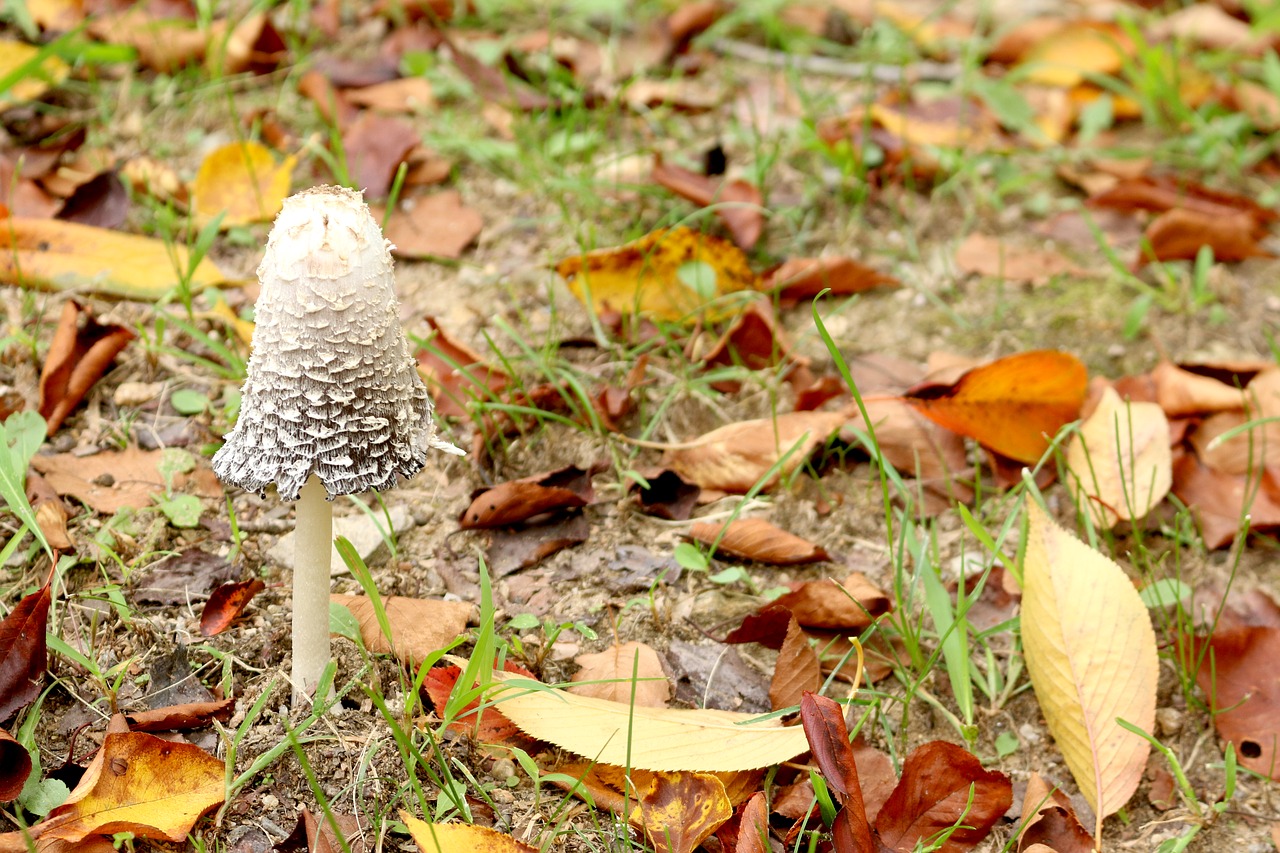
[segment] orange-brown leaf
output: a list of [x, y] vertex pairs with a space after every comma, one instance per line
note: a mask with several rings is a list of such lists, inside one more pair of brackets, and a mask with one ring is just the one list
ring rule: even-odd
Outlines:
[[371, 600], [364, 596], [334, 594], [330, 596], [331, 601], [347, 607], [359, 623], [361, 637], [368, 650], [377, 653], [394, 653], [398, 659], [416, 667], [431, 653], [442, 649], [464, 632], [475, 606], [468, 602], [387, 596], [382, 599], [391, 633], [389, 638], [384, 635]]
[[64, 304], [63, 312], [41, 372], [39, 412], [46, 420], [50, 435], [54, 432], [106, 371], [115, 357], [135, 336], [131, 330], [119, 325], [99, 323], [88, 310], [71, 299]]
[[1253, 216], [1243, 213], [1234, 213], [1227, 215], [1215, 215], [1184, 208], [1174, 208], [1154, 219], [1146, 230], [1144, 243], [1135, 262], [1135, 268], [1150, 261], [1189, 260], [1195, 259], [1202, 247], [1208, 246], [1212, 249], [1216, 260], [1229, 262], [1258, 257], [1271, 257], [1272, 253], [1263, 248], [1258, 242], [1261, 230]]
[[252, 599], [265, 588], [265, 583], [258, 578], [247, 581], [222, 584], [212, 592], [201, 613], [201, 634], [208, 637], [222, 633], [237, 619]]
[[446, 190], [431, 195], [405, 200], [393, 210], [386, 226], [386, 236], [393, 244], [393, 255], [404, 258], [439, 257], [453, 259], [460, 257], [464, 251], [479, 235], [483, 227], [483, 219], [479, 212], [464, 205], [460, 193], [455, 190]]
[[793, 614], [789, 621], [787, 631], [777, 658], [769, 692], [771, 706], [774, 711], [799, 705], [804, 693], [817, 691], [822, 685], [822, 673], [820, 661], [807, 636]]
[[473, 495], [472, 502], [460, 517], [460, 526], [466, 529], [508, 526], [547, 512], [585, 506], [595, 499], [591, 479], [593, 472], [572, 465], [553, 471], [499, 484], [491, 488], [479, 490]]
[[691, 525], [688, 534], [690, 538], [708, 545], [715, 544], [718, 553], [734, 557], [779, 565], [793, 565], [828, 560], [829, 556], [823, 548], [784, 530], [762, 519], [735, 519], [726, 525], [716, 523], [700, 522]]
[[32, 769], [30, 756], [26, 749], [4, 729], [0, 729], [0, 802], [12, 801], [20, 794]]
[[715, 212], [728, 228], [735, 244], [749, 252], [760, 238], [764, 226], [763, 199], [759, 189], [742, 179], [722, 180], [665, 163], [659, 154], [655, 159], [652, 175], [654, 181], [690, 201], [704, 207], [719, 204]]
[[824, 290], [830, 289], [832, 296], [852, 295], [879, 287], [895, 288], [902, 286], [899, 280], [848, 257], [831, 256], [818, 258], [791, 258], [769, 272], [763, 284], [767, 290], [776, 290], [779, 299], [784, 302], [799, 302], [811, 300]]
[[890, 599], [861, 573], [855, 572], [838, 584], [832, 579], [794, 584], [792, 590], [774, 601], [771, 606], [789, 609], [801, 625], [807, 628], [854, 631], [867, 627], [876, 617], [890, 610]]
[[579, 655], [574, 659], [581, 669], [572, 677], [573, 685], [567, 688], [569, 692], [619, 702], [651, 707], [665, 707], [671, 696], [670, 685], [657, 652], [645, 643], [631, 641], [626, 643], [616, 644], [601, 652]]

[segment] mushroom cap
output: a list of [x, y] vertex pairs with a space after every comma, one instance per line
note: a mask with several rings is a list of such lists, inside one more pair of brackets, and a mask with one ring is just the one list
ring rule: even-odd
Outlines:
[[261, 283], [252, 348], [238, 421], [213, 459], [213, 470], [222, 481], [264, 494], [267, 483], [275, 482], [280, 498], [293, 502], [311, 473], [317, 475], [331, 496], [393, 487], [398, 476], [412, 477], [425, 465], [428, 446], [460, 455], [464, 452], [437, 436], [431, 400], [419, 375], [400, 324], [400, 307], [395, 295], [390, 247], [358, 191], [322, 185], [287, 198], [272, 228], [258, 274]]

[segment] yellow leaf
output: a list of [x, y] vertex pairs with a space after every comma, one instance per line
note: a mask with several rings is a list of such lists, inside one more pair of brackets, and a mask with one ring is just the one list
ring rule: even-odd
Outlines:
[[143, 732], [108, 733], [98, 754], [67, 801], [52, 812], [48, 819], [30, 830], [41, 838], [78, 841], [89, 835], [128, 832], [146, 838], [184, 841], [196, 820], [224, 800], [224, 763], [194, 745], [167, 741]]
[[1123, 807], [1141, 781], [1150, 747], [1147, 741], [1116, 724], [1118, 717], [1150, 733], [1153, 729], [1158, 671], [1156, 641], [1147, 610], [1131, 582], [1117, 564], [1093, 550], [1058, 526], [1033, 502], [1028, 502], [1029, 530], [1024, 566], [1021, 624], [1025, 657], [1035, 692], [1049, 728], [1082, 793], [1096, 814], [1096, 837], [1100, 837], [1102, 819]]
[[1083, 423], [1067, 448], [1067, 463], [1072, 475], [1068, 481], [1078, 500], [1086, 504], [1098, 525], [1111, 529], [1120, 521], [1142, 518], [1168, 493], [1172, 483], [1172, 454], [1169, 439], [1169, 424], [1160, 405], [1149, 402], [1124, 402], [1109, 384], [1105, 389], [1096, 409]]
[[513, 723], [529, 735], [598, 762], [652, 771], [732, 772], [769, 766], [789, 760], [809, 749], [801, 726], [781, 727], [776, 720], [757, 722], [755, 715], [703, 709], [690, 710], [646, 707], [582, 696], [537, 685], [505, 673], [494, 673], [495, 680], [505, 682], [494, 695], [497, 706]]
[[1132, 42], [1120, 27], [1110, 23], [1091, 21], [1077, 21], [1055, 30], [1028, 51], [1019, 65], [1023, 70], [1022, 81], [1068, 88], [1086, 81], [1090, 76], [1115, 74], [1122, 69], [1125, 59], [1133, 50]]
[[589, 300], [595, 312], [611, 310], [628, 314], [643, 314], [666, 320], [691, 321], [709, 314], [714, 318], [729, 313], [723, 304], [716, 310], [708, 310], [713, 300], [731, 292], [758, 289], [759, 281], [741, 250], [731, 243], [684, 227], [657, 230], [640, 239], [624, 245], [564, 259], [555, 267], [574, 294], [585, 303]]
[[[0, 95], [0, 105], [5, 107], [38, 99], [51, 87], [60, 83], [67, 77], [70, 68], [60, 57], [49, 55]], [[26, 63], [32, 61], [39, 51], [37, 47], [23, 42], [0, 39], [0, 79], [15, 72]]]
[[278, 165], [270, 150], [255, 141], [229, 143], [211, 152], [201, 164], [193, 185], [193, 212], [201, 228], [219, 214], [226, 212], [218, 227], [223, 230], [240, 225], [271, 220], [280, 210], [289, 190], [296, 157], [290, 156]]
[[423, 853], [536, 853], [537, 848], [520, 842], [509, 836], [487, 827], [457, 823], [451, 824], [427, 823], [402, 810], [398, 813]]
[[[27, 287], [54, 290], [74, 290], [142, 300], [158, 300], [180, 285], [181, 276], [191, 265], [186, 247], [149, 238], [65, 221], [13, 217], [0, 220], [0, 281]], [[203, 258], [189, 277], [193, 291], [223, 283], [229, 280], [208, 258]]]

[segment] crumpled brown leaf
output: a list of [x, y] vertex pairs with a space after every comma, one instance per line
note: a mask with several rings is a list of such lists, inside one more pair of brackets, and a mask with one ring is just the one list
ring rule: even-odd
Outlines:
[[49, 434], [53, 433], [106, 371], [115, 357], [136, 335], [121, 325], [99, 323], [88, 309], [69, 299], [64, 305], [62, 315], [41, 372], [39, 412], [46, 420]]

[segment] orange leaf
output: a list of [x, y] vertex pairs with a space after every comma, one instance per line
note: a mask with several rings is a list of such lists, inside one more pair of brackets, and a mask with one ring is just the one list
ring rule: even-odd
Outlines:
[[967, 371], [952, 385], [927, 385], [908, 392], [903, 399], [941, 426], [974, 439], [996, 452], [1022, 462], [1032, 463], [1039, 460], [1060, 428], [1078, 417], [1087, 391], [1087, 369], [1076, 357], [1059, 351], [1039, 350], [1006, 357]]
[[1196, 258], [1201, 248], [1207, 246], [1212, 249], [1216, 260], [1230, 262], [1256, 257], [1272, 257], [1272, 253], [1261, 247], [1257, 241], [1263, 230], [1254, 217], [1246, 213], [1214, 214], [1183, 208], [1174, 208], [1162, 214], [1150, 223], [1144, 234], [1145, 241], [1134, 264], [1136, 268], [1150, 261], [1191, 260]]
[[[578, 655], [575, 659], [580, 668], [571, 680], [576, 684], [567, 688], [569, 692], [623, 703], [634, 702], [636, 706], [665, 707], [671, 696], [670, 686], [657, 653], [648, 645], [634, 641], [615, 645], [599, 653]], [[585, 684], [577, 682], [602, 682]]]
[[1068, 87], [1084, 82], [1089, 75], [1102, 75], [1118, 73], [1122, 69], [1125, 59], [1133, 50], [1133, 44], [1117, 24], [1083, 20], [1055, 29], [1024, 53], [1020, 65], [1025, 68], [1024, 81], [1041, 84]]
[[402, 809], [399, 814], [422, 853], [536, 853], [537, 849], [514, 839], [510, 836], [484, 826], [456, 823], [448, 824], [428, 823], [414, 817]]
[[771, 706], [774, 711], [798, 705], [804, 693], [817, 691], [822, 683], [822, 671], [819, 659], [807, 636], [793, 614], [789, 620], [787, 631], [777, 658], [769, 692]]
[[716, 544], [717, 553], [739, 558], [780, 565], [793, 565], [828, 560], [829, 556], [823, 548], [790, 533], [762, 519], [736, 519], [726, 526], [716, 523], [699, 522], [692, 525], [688, 533], [690, 538], [708, 545]]
[[483, 219], [479, 212], [464, 205], [460, 194], [455, 190], [448, 190], [431, 195], [408, 200], [395, 208], [387, 222], [386, 235], [393, 245], [392, 251], [397, 257], [410, 258], [438, 257], [456, 259], [479, 235], [483, 227]]
[[359, 623], [361, 637], [367, 649], [375, 653], [394, 653], [397, 658], [416, 667], [432, 652], [442, 649], [464, 632], [475, 606], [467, 602], [388, 596], [382, 598], [391, 633], [390, 639], [384, 635], [375, 610], [369, 598], [362, 596], [332, 594], [330, 600], [348, 608]]
[[235, 226], [271, 220], [280, 210], [289, 191], [296, 157], [290, 156], [278, 165], [270, 150], [258, 142], [246, 141], [225, 145], [211, 152], [201, 163], [193, 185], [193, 212], [201, 228], [220, 213], [224, 214], [219, 226], [223, 231]]

